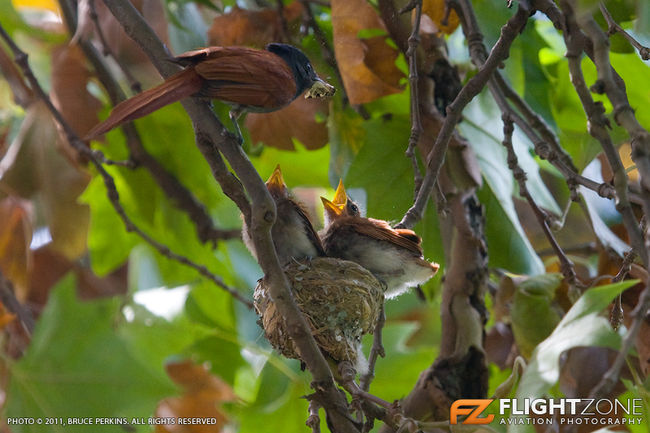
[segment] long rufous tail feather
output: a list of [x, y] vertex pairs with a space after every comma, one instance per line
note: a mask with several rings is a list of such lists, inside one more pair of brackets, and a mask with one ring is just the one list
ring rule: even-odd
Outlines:
[[123, 123], [142, 117], [155, 111], [167, 105], [190, 96], [198, 92], [201, 88], [203, 84], [203, 79], [190, 67], [172, 76], [159, 85], [151, 89], [145, 91], [115, 106], [107, 119], [97, 125], [90, 130], [84, 139], [89, 140], [109, 131]]

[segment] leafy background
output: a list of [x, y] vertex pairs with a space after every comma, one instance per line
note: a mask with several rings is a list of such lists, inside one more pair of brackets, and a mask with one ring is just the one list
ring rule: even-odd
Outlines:
[[[102, 179], [72, 155], [41, 103], [31, 99], [5, 49], [0, 46], [0, 65], [6, 78], [0, 84], [0, 268], [15, 287], [17, 297], [39, 317], [30, 341], [10, 312], [2, 308], [3, 350], [0, 360], [2, 417], [102, 417], [201, 416], [217, 418], [220, 427], [241, 431], [305, 431], [309, 378], [299, 365], [272, 352], [253, 314], [192, 270], [162, 256], [124, 227], [107, 199]], [[300, 100], [283, 112], [246, 118], [246, 151], [263, 178], [279, 163], [287, 181], [323, 226], [317, 196], [329, 194], [340, 177], [368, 215], [397, 222], [413, 202], [413, 176], [410, 162], [404, 156], [410, 125], [406, 61], [392, 47], [374, 10], [367, 2], [332, 0], [331, 9], [321, 8], [315, 19], [329, 41], [333, 39], [345, 87], [322, 56], [315, 34], [300, 35], [301, 3], [284, 2], [284, 14], [289, 29], [322, 75], [348, 94], [320, 104]], [[459, 129], [477, 156], [483, 183], [478, 195], [485, 209], [490, 268], [503, 270], [508, 276], [491, 282], [511, 297], [486, 299], [492, 310], [488, 336], [497, 349], [489, 349], [492, 391], [509, 376], [511, 365], [498, 360], [514, 345], [530, 360], [516, 395], [568, 395], [571, 391], [558, 361], [563, 351], [582, 346], [618, 348], [620, 338], [600, 315], [615, 295], [635, 282], [594, 288], [572, 306], [557, 276], [558, 266], [537, 226], [519, 199], [516, 183], [507, 167], [500, 113], [485, 90], [466, 107]], [[105, 116], [111, 106], [59, 18], [61, 11], [56, 1], [0, 2], [0, 22], [29, 55], [31, 66], [66, 118], [81, 132]], [[586, 117], [570, 82], [563, 41], [547, 20], [536, 16], [515, 43], [503, 72], [511, 84], [554, 130], [580, 170], [602, 179], [598, 146], [586, 131]], [[416, 230], [422, 237], [426, 257], [444, 264], [442, 273], [424, 286], [425, 303], [410, 292], [387, 305], [388, 322], [383, 335], [388, 356], [379, 362], [371, 392], [389, 401], [405, 396], [438, 353], [440, 338], [439, 292], [445, 259], [435, 206], [431, 204]], [[194, 223], [160, 190], [147, 170], [112, 166], [106, 168], [114, 178], [126, 213], [150, 236], [220, 276], [229, 285], [249, 295], [262, 271], [238, 239], [201, 244]], [[262, 44], [278, 31], [276, 9], [252, 12], [231, 2], [134, 0], [175, 54], [205, 44]], [[135, 122], [145, 148], [204, 204], [216, 227], [237, 230], [242, 223], [235, 205], [223, 195], [195, 145], [190, 122], [178, 103]], [[569, 203], [569, 191], [557, 171], [536, 156], [525, 136], [515, 133], [514, 146], [528, 178], [528, 187], [538, 204], [557, 217], [569, 206], [564, 225], [557, 235], [562, 245], [578, 245], [599, 240], [620, 254], [627, 249], [613, 203], [583, 192], [592, 224], [586, 224], [578, 205]], [[648, 65], [627, 44], [613, 41], [612, 63], [625, 80], [630, 100], [642, 125], [650, 128], [650, 95], [647, 91]], [[99, 19], [119, 57], [146, 89], [160, 79], [97, 1]], [[610, 1], [617, 18], [647, 45], [650, 21], [645, 3]], [[473, 2], [489, 47], [511, 13], [503, 4], [481, 0]], [[582, 277], [589, 280], [615, 269], [620, 260], [600, 251], [586, 257], [575, 257]], [[474, 73], [461, 31], [447, 28], [449, 56], [466, 80]], [[114, 161], [128, 158], [122, 131], [114, 130], [94, 146]], [[627, 396], [645, 399], [645, 416], [648, 421], [648, 386], [639, 375], [627, 378]], [[360, 66], [353, 61], [362, 42], [375, 45], [380, 52]], [[123, 431], [116, 426], [53, 426], [48, 431]], [[612, 133], [625, 159], [629, 151], [624, 132], [615, 126]], [[2, 426], [3, 432], [43, 431], [41, 426]], [[585, 59], [582, 64], [587, 82], [595, 81], [595, 68]], [[497, 330], [502, 323], [511, 325], [514, 335], [499, 340]], [[440, 10], [440, 3], [424, 1], [430, 11]], [[133, 425], [133, 431], [151, 431], [151, 425]], [[216, 102], [216, 109], [224, 120], [227, 108]], [[363, 114], [347, 104], [364, 104]], [[630, 427], [631, 432], [645, 431], [646, 426]], [[603, 99], [609, 117], [612, 106]]]

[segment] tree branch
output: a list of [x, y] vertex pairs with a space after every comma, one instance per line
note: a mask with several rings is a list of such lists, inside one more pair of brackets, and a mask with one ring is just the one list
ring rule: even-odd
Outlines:
[[621, 34], [632, 46], [638, 50], [640, 57], [644, 60], [650, 60], [650, 48], [646, 47], [641, 44], [628, 33], [615, 21], [610, 13], [602, 2], [599, 5], [601, 13], [607, 22], [608, 26], [608, 34], [611, 35], [617, 32]]
[[526, 185], [526, 174], [523, 169], [519, 166], [517, 157], [512, 142], [512, 137], [514, 130], [513, 122], [508, 113], [503, 113], [504, 135], [503, 144], [507, 151], [507, 157], [508, 165], [513, 174], [515, 180], [518, 182], [520, 195], [528, 202], [534, 213], [546, 237], [560, 262], [560, 269], [568, 284], [574, 287], [578, 282], [574, 265], [561, 248], [550, 229], [548, 223], [548, 216], [537, 204], [529, 192]]
[[[520, 3], [517, 11], [501, 29], [501, 35], [483, 66], [466, 84], [461, 90], [456, 98], [447, 108], [447, 113], [441, 130], [427, 158], [427, 169], [424, 179], [413, 206], [409, 209], [400, 222], [397, 227], [411, 228], [420, 220], [439, 174], [449, 143], [455, 127], [460, 120], [464, 108], [483, 88], [493, 73], [508, 56], [510, 47], [516, 37], [524, 27], [528, 20], [531, 11], [524, 4]], [[458, 0], [459, 5], [465, 4], [466, 0]]]
[[31, 311], [24, 306], [16, 299], [12, 283], [3, 275], [0, 269], [0, 303], [6, 307], [8, 311], [15, 314], [24, 330], [30, 338], [34, 330], [35, 322]]
[[417, 58], [417, 51], [420, 40], [419, 32], [422, 13], [422, 0], [414, 0], [398, 12], [403, 13], [415, 9], [415, 20], [411, 34], [408, 39], [408, 48], [406, 52], [406, 56], [408, 60], [409, 68], [410, 107], [411, 119], [411, 130], [405, 155], [410, 159], [412, 165], [414, 180], [414, 197], [417, 197], [420, 188], [423, 180], [418, 163], [415, 151], [422, 131], [422, 126], [420, 118], [419, 87], [418, 67]]
[[[356, 428], [347, 415], [347, 400], [339, 392], [334, 383], [333, 377], [328, 365], [318, 347], [302, 314], [296, 305], [290, 290], [288, 281], [278, 260], [271, 237], [271, 229], [276, 217], [275, 205], [264, 183], [233, 136], [228, 132], [214, 115], [207, 102], [192, 97], [181, 102], [192, 120], [200, 149], [207, 160], [214, 164], [216, 149], [223, 154], [240, 180], [251, 199], [250, 220], [250, 233], [258, 255], [259, 263], [269, 284], [270, 294], [278, 310], [284, 319], [290, 336], [296, 344], [299, 353], [313, 377], [312, 388], [314, 388], [320, 403], [325, 409], [336, 430], [342, 432], [357, 432]], [[121, 24], [128, 35], [141, 47], [157, 69], [165, 78], [177, 71], [168, 60], [169, 54], [162, 43], [133, 6], [126, 0], [103, 1]]]

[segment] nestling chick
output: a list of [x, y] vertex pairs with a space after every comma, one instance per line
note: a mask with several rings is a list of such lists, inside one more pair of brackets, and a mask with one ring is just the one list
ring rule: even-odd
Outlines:
[[348, 198], [342, 183], [340, 182], [333, 202], [321, 196], [325, 210], [326, 227], [322, 237], [323, 246], [328, 256], [349, 260], [360, 264], [386, 285], [386, 298], [393, 298], [405, 292], [408, 288], [425, 282], [435, 275], [439, 268], [438, 263], [430, 263], [423, 258], [420, 238], [413, 230], [403, 229], [393, 229], [386, 221], [361, 217], [358, 206]]
[[[276, 219], [271, 232], [276, 252], [281, 264], [285, 265], [292, 260], [298, 260], [316, 257], [325, 255], [321, 241], [316, 233], [308, 216], [302, 205], [293, 199], [283, 179], [279, 164], [265, 184], [275, 202], [277, 211]], [[253, 256], [258, 258], [248, 228], [244, 222], [243, 233], [243, 241]]]

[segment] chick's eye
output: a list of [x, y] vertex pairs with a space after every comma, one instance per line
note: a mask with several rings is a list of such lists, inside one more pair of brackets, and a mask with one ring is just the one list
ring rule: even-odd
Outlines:
[[357, 213], [359, 210], [357, 205], [356, 204], [352, 204], [350, 205], [350, 209], [353, 213]]

